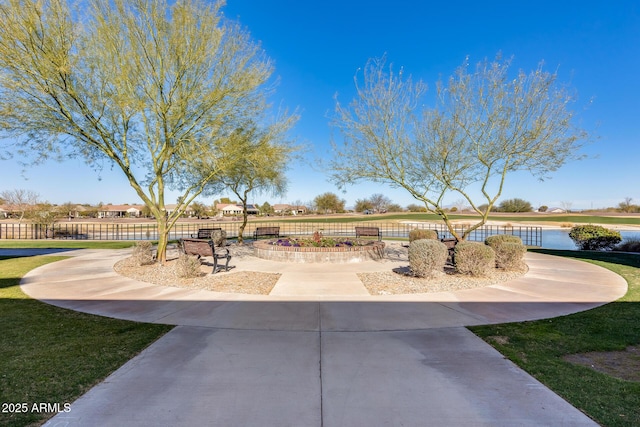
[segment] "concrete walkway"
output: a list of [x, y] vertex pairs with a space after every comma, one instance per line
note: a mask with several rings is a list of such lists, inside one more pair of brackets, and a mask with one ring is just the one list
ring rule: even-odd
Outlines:
[[454, 292], [393, 296], [368, 296], [354, 274], [358, 272], [388, 270], [407, 261], [312, 266], [276, 263], [248, 258], [252, 265], [237, 265], [237, 271], [246, 268], [261, 271], [280, 271], [284, 273], [271, 296], [249, 296], [156, 286], [120, 277], [113, 272], [112, 265], [129, 251], [81, 250], [72, 258], [35, 269], [23, 278], [22, 289], [29, 295], [55, 305], [95, 314], [147, 322], [173, 324], [178, 326], [72, 404], [71, 412], [58, 414], [46, 425], [85, 426], [134, 425], [183, 426], [453, 426], [464, 425], [485, 426], [596, 425], [591, 420], [506, 359], [462, 326], [553, 317], [587, 309], [618, 299], [626, 292], [626, 281], [609, 271], [587, 263], [531, 253], [526, 256], [530, 271], [523, 277], [497, 286]]

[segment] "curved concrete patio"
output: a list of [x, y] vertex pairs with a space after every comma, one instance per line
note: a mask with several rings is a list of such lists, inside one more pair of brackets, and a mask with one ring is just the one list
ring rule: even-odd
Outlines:
[[72, 258], [35, 269], [23, 278], [22, 289], [34, 298], [75, 310], [132, 320], [179, 325], [71, 405], [71, 412], [58, 414], [46, 426], [122, 425], [319, 426], [435, 425], [440, 426], [532, 426], [549, 425], [596, 426], [594, 422], [497, 352], [462, 326], [553, 317], [591, 308], [615, 300], [626, 293], [626, 281], [611, 272], [587, 263], [531, 253], [526, 256], [530, 271], [521, 278], [495, 286], [456, 292], [406, 295], [369, 296], [354, 275], [358, 272], [384, 270], [408, 263], [370, 262], [337, 266], [265, 263], [249, 258], [250, 266], [238, 261], [236, 270], [280, 271], [283, 275], [270, 296], [250, 296], [156, 286], [117, 276], [111, 266], [129, 251], [84, 250], [71, 252]]
[[128, 255], [129, 250], [82, 250], [69, 253], [77, 255], [66, 260], [43, 266], [27, 274], [22, 282], [22, 290], [32, 297], [61, 307], [99, 315], [143, 322], [235, 329], [305, 331], [366, 331], [423, 329], [520, 321], [554, 317], [589, 309], [617, 299], [625, 294], [628, 285], [621, 277], [605, 269], [584, 262], [528, 252], [526, 259], [530, 270], [522, 277], [497, 285], [463, 291], [397, 295], [371, 296], [357, 277], [357, 272], [389, 271], [393, 268], [408, 265], [407, 261], [383, 262], [371, 261], [349, 264], [305, 264], [274, 262], [251, 257], [235, 261], [236, 267], [230, 273], [245, 270], [283, 273], [269, 296], [213, 292], [155, 285], [122, 277], [113, 271], [114, 262]]

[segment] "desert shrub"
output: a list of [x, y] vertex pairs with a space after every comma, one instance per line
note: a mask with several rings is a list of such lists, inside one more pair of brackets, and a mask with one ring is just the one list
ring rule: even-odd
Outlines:
[[521, 239], [517, 236], [509, 235], [499, 235], [489, 236], [484, 242], [493, 249], [495, 253], [496, 263], [496, 267], [511, 271], [514, 270], [520, 270], [524, 265], [524, 256], [526, 252], [526, 248], [523, 244]]
[[632, 237], [626, 239], [621, 243], [617, 245], [614, 249], [617, 251], [630, 252], [636, 252], [640, 253], [640, 237]]
[[190, 278], [199, 277], [202, 273], [200, 269], [201, 263], [198, 257], [191, 255], [181, 254], [176, 262], [177, 263], [176, 272], [179, 277], [186, 278]]
[[140, 266], [154, 264], [155, 260], [153, 253], [153, 247], [152, 242], [148, 241], [137, 241], [133, 249], [131, 257], [134, 263]]
[[620, 243], [622, 239], [620, 233], [617, 231], [608, 229], [601, 226], [593, 225], [582, 225], [573, 227], [569, 233], [569, 236], [580, 250], [610, 250]]
[[226, 240], [227, 234], [225, 230], [214, 230], [211, 234], [211, 238], [213, 241], [215, 246], [218, 247], [222, 247], [226, 245]]
[[520, 237], [508, 234], [500, 234], [496, 235], [490, 236], [485, 239], [485, 244], [490, 246], [495, 249], [495, 247], [507, 242], [518, 243], [522, 245], [522, 241]]
[[495, 252], [491, 247], [480, 243], [463, 241], [457, 243], [454, 252], [454, 264], [457, 272], [474, 276], [487, 276], [495, 267]]
[[409, 241], [410, 243], [416, 240], [424, 239], [437, 240], [438, 236], [437, 231], [433, 230], [415, 228], [409, 232]]
[[496, 267], [509, 271], [518, 271], [523, 269], [525, 265], [524, 258], [527, 249], [523, 244], [511, 242], [506, 242], [493, 248], [495, 253], [496, 261]]
[[448, 251], [445, 245], [441, 242], [437, 240], [427, 239], [421, 239], [410, 242], [408, 254], [411, 271], [418, 277], [431, 277], [435, 271], [442, 271], [448, 256]]

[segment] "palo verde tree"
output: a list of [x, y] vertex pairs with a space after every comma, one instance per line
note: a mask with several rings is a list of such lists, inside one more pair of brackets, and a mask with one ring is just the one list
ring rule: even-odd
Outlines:
[[[268, 83], [272, 70], [269, 60], [239, 25], [223, 18], [220, 9], [222, 2], [149, 0], [122, 0], [81, 2], [74, 8], [63, 0], [24, 1], [20, 0], [0, 0], [0, 134], [8, 145], [5, 150], [33, 160], [79, 156], [98, 170], [106, 164], [120, 169], [157, 222], [159, 239], [158, 260], [164, 262], [169, 230], [197, 196], [206, 194], [212, 179], [222, 173], [225, 163], [220, 153], [244, 149], [240, 146], [228, 147], [232, 132], [267, 109]], [[180, 191], [178, 206], [169, 214], [165, 209], [165, 194], [168, 189]]]
[[522, 212], [532, 212], [533, 208], [530, 202], [520, 198], [514, 198], [501, 201], [498, 207], [500, 212], [511, 212], [515, 213]]
[[[414, 82], [401, 71], [397, 73], [385, 65], [385, 58], [370, 60], [364, 69], [362, 80], [356, 75], [356, 96], [349, 105], [344, 106], [337, 102], [334, 123], [344, 137], [341, 144], [334, 142], [334, 159], [331, 164], [333, 181], [340, 186], [365, 180], [387, 184], [405, 189], [430, 212], [438, 214], [456, 239], [463, 240], [475, 229], [486, 223], [489, 213], [501, 194], [506, 177], [511, 172], [527, 170], [541, 179], [575, 157], [587, 133], [574, 125], [574, 115], [569, 107], [573, 99], [571, 93], [557, 83], [557, 75], [543, 71], [542, 66], [529, 73], [521, 71], [513, 75], [508, 72], [512, 61], [499, 58], [493, 61], [485, 60], [472, 69], [465, 63], [445, 82], [437, 82], [434, 106], [426, 107], [425, 95], [427, 87], [422, 81]], [[462, 196], [480, 216], [478, 223], [460, 232], [455, 230], [443, 205], [446, 196], [452, 193]], [[480, 200], [475, 200], [471, 191], [479, 188]]]
[[[248, 220], [248, 199], [250, 193], [269, 193], [274, 196], [285, 194], [287, 183], [285, 173], [294, 153], [298, 149], [286, 139], [286, 132], [296, 120], [296, 116], [291, 116], [286, 120], [278, 121], [273, 124], [260, 127], [254, 125], [244, 128], [239, 128], [230, 136], [230, 143], [226, 146], [232, 148], [231, 152], [224, 156], [227, 162], [224, 172], [218, 178], [218, 184], [223, 187], [229, 189], [238, 197], [243, 208], [243, 219], [238, 231], [238, 243], [243, 244], [242, 236]], [[239, 152], [232, 147], [243, 146], [243, 151]]]
[[314, 198], [313, 202], [319, 212], [320, 211], [326, 213], [339, 213], [344, 211], [345, 207], [345, 200], [339, 198], [335, 193], [330, 192], [326, 192], [319, 195]]

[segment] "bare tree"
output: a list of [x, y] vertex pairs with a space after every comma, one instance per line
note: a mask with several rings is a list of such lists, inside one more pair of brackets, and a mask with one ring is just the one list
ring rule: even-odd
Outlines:
[[392, 203], [389, 197], [379, 193], [377, 193], [370, 196], [369, 199], [372, 205], [374, 210], [379, 213], [384, 211], [388, 208], [386, 207]]
[[571, 201], [561, 201], [560, 204], [564, 211], [568, 213], [570, 212], [573, 204]]
[[621, 211], [624, 212], [628, 212], [626, 213], [633, 212], [634, 207], [632, 203], [633, 198], [629, 197], [625, 197], [622, 203], [621, 201], [618, 206]]
[[[23, 1], [7, 0], [0, 7], [0, 137], [13, 137], [17, 147], [10, 145], [6, 152], [18, 151], [18, 156], [36, 162], [49, 157], [81, 156], [98, 170], [106, 164], [118, 167], [158, 223], [158, 260], [165, 262], [169, 230], [196, 196], [207, 194], [208, 184], [224, 170], [225, 161], [220, 154], [234, 131], [249, 121], [259, 121], [268, 109], [266, 99], [271, 90], [266, 84], [273, 69], [261, 50], [238, 25], [221, 17], [221, 2], [211, 4], [196, 0], [169, 2], [165, 0], [116, 0], [105, 2], [94, 1], [82, 9], [71, 9], [64, 0]], [[169, 214], [165, 208], [167, 188], [180, 191], [178, 206]], [[233, 146], [240, 153], [244, 147]]]
[[[429, 211], [438, 214], [444, 221], [450, 232], [459, 240], [463, 240], [475, 229], [486, 223], [490, 211], [500, 196], [507, 174], [524, 169], [542, 179], [571, 159], [578, 158], [576, 154], [587, 133], [573, 125], [573, 113], [568, 109], [573, 97], [567, 90], [556, 84], [557, 75], [543, 71], [542, 66], [529, 73], [508, 74], [510, 60], [482, 61], [471, 71], [465, 62], [447, 82], [438, 82], [435, 107], [425, 108], [426, 84], [404, 76], [403, 69], [396, 73], [386, 67], [384, 58], [368, 61], [361, 80], [356, 76], [356, 98], [346, 107], [337, 102], [334, 124], [342, 133], [343, 144], [334, 143], [333, 181], [340, 186], [365, 180], [388, 184], [405, 189]], [[471, 208], [481, 216], [478, 223], [460, 233], [455, 230], [442, 203], [449, 193], [456, 193], [467, 201]], [[486, 203], [486, 209], [480, 209], [480, 204], [469, 191], [471, 187], [480, 189], [482, 203]]]
[[40, 195], [34, 191], [22, 189], [16, 189], [12, 190], [6, 190], [1, 193], [0, 196], [10, 208], [12, 212], [18, 212], [20, 216], [18, 221], [22, 221], [27, 213], [31, 210], [35, 208], [38, 203], [40, 203]]

